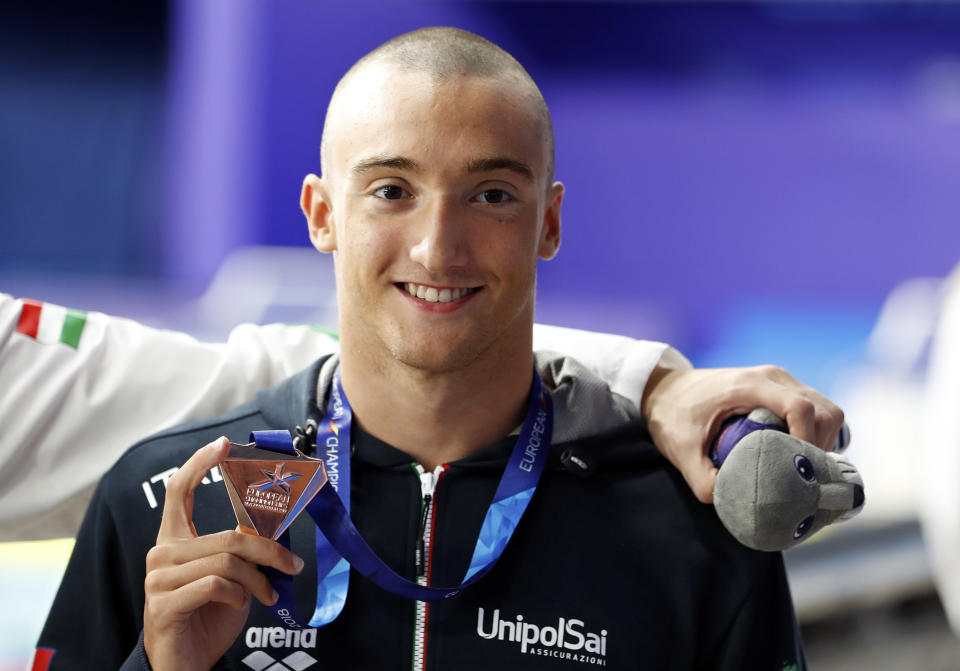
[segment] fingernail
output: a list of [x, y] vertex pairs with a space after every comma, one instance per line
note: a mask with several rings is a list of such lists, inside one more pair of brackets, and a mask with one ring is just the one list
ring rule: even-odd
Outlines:
[[270, 605], [276, 604], [279, 598], [279, 597], [278, 593], [274, 590], [272, 593]]
[[303, 568], [304, 564], [304, 560], [297, 555], [295, 553], [293, 556], [293, 565], [296, 573], [299, 573]]

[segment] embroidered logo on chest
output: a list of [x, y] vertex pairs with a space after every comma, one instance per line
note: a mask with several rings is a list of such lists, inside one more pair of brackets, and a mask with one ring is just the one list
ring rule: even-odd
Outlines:
[[512, 619], [501, 617], [499, 609], [494, 609], [490, 615], [481, 606], [477, 613], [477, 633], [480, 638], [518, 644], [520, 653], [553, 658], [598, 666], [606, 666], [607, 642], [607, 629], [601, 629], [599, 633], [589, 630], [582, 619], [560, 617], [548, 624], [538, 624], [528, 620], [520, 613]]

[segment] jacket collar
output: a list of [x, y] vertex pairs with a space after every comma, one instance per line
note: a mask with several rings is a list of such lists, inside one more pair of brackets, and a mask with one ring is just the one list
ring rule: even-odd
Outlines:
[[[548, 466], [559, 467], [564, 444], [593, 436], [603, 437], [625, 431], [641, 439], [645, 438], [645, 427], [632, 418], [626, 400], [610, 391], [606, 384], [573, 359], [555, 353], [541, 352], [537, 354], [537, 366], [545, 384], [551, 389], [555, 410], [554, 433]], [[257, 393], [255, 400], [268, 428], [293, 430], [296, 426], [304, 426], [309, 418], [319, 423], [325, 413], [327, 391], [339, 360], [337, 354], [321, 357], [309, 367], [277, 386]], [[363, 462], [380, 467], [408, 466], [411, 462], [411, 456], [356, 428], [352, 456]], [[517, 437], [507, 436], [502, 440], [460, 461], [455, 465], [473, 468], [503, 468]], [[613, 460], [632, 462], [644, 452], [644, 461], [657, 456], [652, 444], [645, 450], [639, 447], [635, 438], [631, 447]]]

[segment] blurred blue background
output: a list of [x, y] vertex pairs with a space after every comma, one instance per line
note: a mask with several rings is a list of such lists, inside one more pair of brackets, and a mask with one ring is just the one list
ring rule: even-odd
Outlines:
[[[120, 314], [205, 335], [223, 336], [234, 322], [201, 320], [187, 307], [204, 293], [226, 259], [247, 245], [308, 246], [297, 197], [303, 175], [319, 170], [318, 150], [326, 103], [337, 80], [357, 58], [393, 35], [427, 25], [453, 25], [480, 33], [516, 55], [540, 85], [554, 116], [558, 178], [567, 183], [562, 253], [541, 267], [539, 317], [542, 321], [670, 341], [700, 366], [778, 363], [827, 393], [838, 389], [839, 375], [869, 361], [868, 339], [887, 294], [907, 278], [945, 276], [960, 258], [960, 6], [952, 3], [844, 2], [840, 3], [420, 2], [322, 2], [302, 0], [151, 0], [113, 5], [88, 1], [4, 6], [0, 18], [0, 291]], [[301, 311], [253, 314], [295, 321]]]
[[960, 163], [960, 9], [952, 4], [841, 3], [836, 5], [767, 3], [705, 5], [577, 2], [465, 2], [151, 1], [107, 7], [88, 2], [6, 8], [0, 36], [0, 148], [0, 276], [59, 275], [111, 278], [188, 297], [201, 294], [228, 253], [244, 244], [306, 245], [297, 196], [302, 175], [315, 170], [326, 101], [336, 81], [356, 58], [391, 36], [423, 25], [452, 24], [484, 34], [517, 56], [540, 84], [555, 118], [558, 174], [568, 187], [563, 250], [541, 270], [541, 319], [670, 340], [699, 363], [785, 363], [812, 383], [823, 383], [823, 339], [851, 351], [862, 343], [885, 295], [904, 277], [945, 274], [960, 255], [960, 226], [953, 225]]

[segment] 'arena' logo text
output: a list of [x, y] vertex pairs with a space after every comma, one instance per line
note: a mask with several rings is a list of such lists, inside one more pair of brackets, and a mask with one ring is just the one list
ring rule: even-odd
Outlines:
[[281, 627], [254, 627], [247, 628], [244, 641], [248, 648], [316, 648], [317, 629], [292, 630]]

